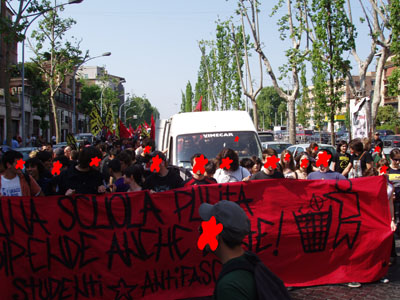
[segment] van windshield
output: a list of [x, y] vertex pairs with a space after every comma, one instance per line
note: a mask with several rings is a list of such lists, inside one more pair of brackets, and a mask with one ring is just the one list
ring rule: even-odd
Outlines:
[[[239, 158], [250, 157], [254, 155], [261, 158], [262, 152], [259, 141], [255, 132], [211, 132], [213, 133], [190, 134], [177, 136], [176, 144], [177, 154], [177, 164], [186, 168], [191, 168], [190, 160], [193, 155], [199, 152], [209, 159], [215, 158], [222, 149], [226, 147], [237, 151]], [[238, 137], [238, 141], [234, 142], [236, 137]]]

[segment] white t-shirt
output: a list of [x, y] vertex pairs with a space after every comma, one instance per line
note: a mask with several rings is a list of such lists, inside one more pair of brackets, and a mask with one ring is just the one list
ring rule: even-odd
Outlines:
[[249, 176], [250, 176], [250, 172], [245, 168], [244, 168], [240, 166], [239, 167], [236, 171], [228, 171], [224, 169], [217, 169], [214, 175], [214, 180], [215, 178], [218, 183], [237, 182], [244, 180], [242, 179]]
[[19, 176], [16, 176], [12, 179], [11, 180], [7, 179], [3, 176], [1, 176], [1, 195], [6, 196], [22, 196], [22, 192], [20, 183], [20, 179]]

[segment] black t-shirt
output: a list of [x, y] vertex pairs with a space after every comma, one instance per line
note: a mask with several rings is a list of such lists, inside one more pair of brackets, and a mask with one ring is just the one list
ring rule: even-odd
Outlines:
[[213, 178], [208, 177], [204, 177], [202, 180], [198, 180], [193, 177], [188, 179], [183, 183], [184, 186], [199, 185], [214, 184], [218, 182]]
[[334, 160], [335, 164], [335, 172], [342, 173], [346, 168], [350, 162], [351, 157], [350, 154], [346, 153], [345, 154], [341, 153], [337, 153]]
[[97, 190], [99, 186], [103, 185], [103, 180], [102, 176], [100, 172], [92, 169], [87, 172], [82, 172], [77, 170], [75, 165], [60, 173], [57, 179], [58, 186], [58, 190], [57, 194], [64, 195], [68, 189], [74, 189], [76, 194], [98, 194]]
[[275, 179], [284, 178], [283, 174], [280, 172], [276, 171], [271, 175], [266, 174], [264, 171], [260, 171], [251, 176], [250, 180], [256, 180], [271, 179]]
[[400, 170], [396, 170], [391, 168], [389, 168], [387, 172], [389, 181], [393, 184], [395, 192], [396, 201], [400, 201]]
[[161, 176], [157, 173], [153, 173], [149, 176], [146, 179], [144, 185], [144, 189], [147, 189], [152, 190], [156, 192], [161, 192], [166, 191], [177, 188], [183, 187], [183, 179], [172, 169], [168, 169], [168, 172], [166, 176]]
[[[367, 152], [364, 152], [359, 155], [353, 154], [351, 157], [350, 161], [352, 164], [354, 168], [354, 162], [355, 160], [360, 161], [361, 165], [362, 172], [363, 174], [367, 167], [366, 164], [368, 163], [372, 164], [373, 159], [372, 158], [371, 154]], [[361, 160], [360, 158], [361, 156]]]

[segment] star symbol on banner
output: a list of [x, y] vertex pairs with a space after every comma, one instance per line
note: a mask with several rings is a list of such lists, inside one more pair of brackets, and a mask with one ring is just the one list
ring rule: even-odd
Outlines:
[[98, 167], [101, 160], [101, 159], [97, 157], [93, 157], [95, 158], [92, 158], [90, 164], [88, 165], [93, 166], [94, 166]]
[[216, 238], [217, 235], [222, 232], [223, 228], [223, 227], [222, 223], [216, 224], [216, 220], [214, 216], [212, 216], [209, 221], [202, 221], [202, 229], [203, 231], [198, 240], [198, 249], [203, 250], [207, 243], [210, 247], [212, 251], [215, 251], [218, 246], [218, 242]]
[[130, 295], [137, 286], [138, 285], [127, 285], [124, 279], [120, 278], [118, 285], [110, 286], [108, 286], [109, 289], [115, 292], [116, 292], [115, 300], [119, 300], [124, 299], [129, 300], [133, 300], [132, 296]]
[[205, 166], [208, 162], [208, 159], [204, 158], [204, 155], [199, 156], [201, 157], [196, 157], [195, 159], [195, 163], [193, 169], [193, 173], [197, 173], [197, 171], [200, 171], [201, 174], [204, 174], [205, 172]]
[[17, 162], [16, 167], [14, 168], [19, 169], [21, 169], [21, 171], [24, 167], [25, 161], [23, 159], [19, 159]]
[[325, 166], [323, 167], [328, 167], [328, 163], [330, 158], [331, 158], [331, 156], [329, 153], [328, 155], [326, 151], [321, 152], [318, 154], [318, 158], [316, 164], [317, 168], [318, 167], [321, 165]]
[[151, 146], [146, 146], [144, 149], [144, 153], [146, 154], [150, 154], [151, 150]]
[[301, 165], [299, 165], [303, 168], [307, 168], [309, 163], [309, 161], [306, 157], [305, 159], [301, 160]]
[[230, 166], [233, 161], [234, 160], [232, 160], [228, 157], [222, 159], [222, 163], [220, 165], [220, 169], [227, 168], [225, 169], [229, 170], [231, 166]]
[[264, 168], [266, 168], [266, 169], [270, 167], [273, 169], [276, 169], [277, 167], [277, 163], [281, 160], [274, 155], [273, 156], [267, 157], [267, 160], [265, 164], [264, 163]]
[[286, 153], [284, 159], [287, 163], [288, 162], [290, 161], [290, 153]]
[[374, 150], [374, 153], [380, 153], [381, 151], [381, 147], [377, 146], [376, 146]]
[[160, 164], [162, 161], [162, 160], [159, 156], [158, 154], [157, 156], [152, 158], [152, 163], [150, 169], [151, 172], [159, 172], [160, 170]]
[[380, 171], [379, 169], [380, 174], [386, 174], [388, 169], [389, 168], [385, 165], [383, 165], [380, 169]]
[[58, 174], [56, 175], [60, 175], [60, 169], [62, 168], [62, 164], [58, 161], [54, 162], [53, 163], [53, 167], [51, 173], [53, 175]]

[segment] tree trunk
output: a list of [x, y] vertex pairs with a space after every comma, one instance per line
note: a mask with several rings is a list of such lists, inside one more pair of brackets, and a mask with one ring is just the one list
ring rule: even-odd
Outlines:
[[288, 113], [289, 121], [289, 143], [294, 144], [296, 144], [296, 124], [295, 105], [295, 98], [291, 97], [292, 98], [287, 99], [288, 107], [289, 115]]
[[6, 141], [7, 145], [11, 146], [12, 132], [12, 114], [11, 99], [10, 88], [11, 70], [10, 51], [12, 42], [6, 44], [5, 63], [5, 76], [4, 95], [5, 99], [6, 119]]
[[[58, 121], [58, 117], [56, 103], [54, 91], [50, 93], [50, 98], [52, 109], [53, 116], [54, 122], [54, 127], [56, 135], [56, 143], [57, 145], [60, 141], [60, 129]], [[51, 135], [50, 139], [50, 141], [52, 137]]]
[[389, 55], [388, 51], [389, 52], [387, 48], [383, 47], [382, 47], [381, 51], [381, 55], [378, 60], [376, 70], [376, 76], [373, 97], [372, 101], [371, 122], [370, 127], [373, 132], [375, 131], [377, 114], [380, 103], [382, 101], [381, 96], [381, 89], [383, 80], [384, 70], [384, 66], [386, 62]]
[[253, 107], [253, 119], [254, 125], [257, 131], [259, 130], [258, 127], [258, 117], [257, 113], [258, 113], [257, 107], [257, 103], [255, 98], [251, 98], [252, 103]]

